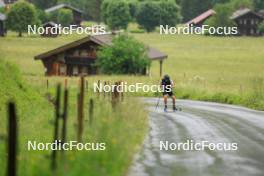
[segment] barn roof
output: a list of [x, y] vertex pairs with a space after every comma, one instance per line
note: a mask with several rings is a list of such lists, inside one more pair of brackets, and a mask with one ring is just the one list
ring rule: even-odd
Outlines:
[[1, 13], [0, 14], [0, 20], [2, 21], [6, 20], [6, 15]]
[[213, 9], [211, 9], [207, 10], [207, 11], [203, 13], [191, 20], [186, 23], [188, 25], [193, 24], [197, 24], [205, 20], [213, 15], [217, 14], [216, 13]]
[[66, 8], [71, 9], [77, 12], [82, 13], [84, 12], [70, 5], [62, 3], [63, 4], [59, 4], [51, 7], [45, 10], [46, 13], [48, 13], [58, 10], [62, 8]]
[[[112, 45], [113, 35], [111, 34], [102, 34], [100, 35], [96, 35], [88, 36], [73, 42], [67, 44], [57, 48], [41, 54], [36, 56], [35, 57], [36, 60], [41, 59], [41, 60], [60, 53], [67, 50], [78, 46], [90, 41], [92, 41], [96, 43], [101, 46], [103, 46]], [[152, 60], [160, 60], [168, 58], [166, 57], [168, 56], [157, 49], [150, 47], [148, 47], [148, 57]]]
[[249, 13], [251, 13], [261, 18], [264, 18], [262, 16], [257, 13], [253, 12], [251, 9], [247, 8], [242, 8], [244, 9], [240, 9], [234, 12], [230, 18], [230, 19], [234, 20], [243, 16]]
[[51, 21], [44, 23], [42, 26], [44, 27], [48, 25], [55, 26], [58, 24], [54, 23], [56, 22]]

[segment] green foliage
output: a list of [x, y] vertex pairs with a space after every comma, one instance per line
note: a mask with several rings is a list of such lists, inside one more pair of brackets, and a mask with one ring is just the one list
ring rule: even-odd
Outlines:
[[232, 14], [232, 8], [228, 5], [230, 4], [219, 4], [215, 6], [215, 10], [217, 14], [210, 18], [206, 21], [206, 24], [213, 27], [223, 26], [228, 27], [234, 26], [234, 22], [230, 19], [230, 17]]
[[71, 10], [67, 9], [61, 9], [58, 11], [57, 22], [63, 26], [68, 26], [72, 24], [73, 20], [73, 14]]
[[131, 18], [128, 4], [124, 0], [120, 0], [112, 1], [106, 0], [108, 1], [104, 1], [102, 5], [102, 17], [104, 18], [104, 22], [113, 30], [123, 29], [127, 29], [128, 23], [130, 22]]
[[156, 2], [152, 1], [148, 1], [140, 3], [139, 8], [137, 15], [137, 20], [138, 24], [142, 26], [148, 33], [156, 29], [154, 28], [160, 25], [164, 25], [175, 26], [180, 20], [181, 19], [180, 10], [179, 6], [174, 2], [176, 1], [168, 0], [166, 1], [158, 1]]
[[259, 32], [264, 33], [264, 20], [263, 22], [259, 24], [258, 29]]
[[212, 0], [182, 0], [180, 5], [181, 7], [181, 14], [183, 17], [183, 22], [186, 22], [200, 14], [209, 9], [212, 8]]
[[256, 11], [264, 9], [264, 1], [262, 0], [253, 0], [253, 3], [255, 10], [258, 10]]
[[49, 1], [45, 0], [31, 0], [31, 1], [37, 8], [41, 9], [45, 10], [44, 9], [48, 8], [57, 4], [57, 0], [47, 0]]
[[180, 13], [180, 9], [179, 7], [174, 1], [170, 0], [168, 1], [162, 1], [159, 3], [160, 9], [160, 25], [165, 25], [174, 26], [179, 22], [180, 22], [181, 17]]
[[20, 37], [22, 36], [22, 32], [28, 31], [27, 30], [28, 25], [33, 25], [38, 23], [37, 14], [35, 7], [31, 4], [27, 2], [23, 1], [19, 1], [12, 5], [10, 10], [7, 15], [8, 17], [7, 24], [9, 29], [16, 31]]
[[39, 9], [37, 9], [36, 13], [37, 11], [37, 17], [39, 20], [41, 24], [43, 24], [49, 21], [49, 17], [48, 16], [43, 10]]
[[135, 19], [137, 14], [138, 8], [139, 3], [138, 2], [137, 0], [129, 0], [128, 2], [130, 14], [133, 20], [134, 19]]
[[150, 61], [147, 56], [147, 52], [145, 46], [141, 43], [137, 41], [133, 38], [128, 36], [122, 35], [113, 40], [113, 44], [112, 46], [108, 46], [102, 47], [98, 54], [98, 57], [96, 65], [98, 66], [102, 73], [111, 74], [142, 74], [147, 67], [150, 66]]
[[148, 32], [150, 32], [156, 29], [154, 28], [159, 25], [160, 19], [160, 8], [158, 3], [154, 2], [144, 2], [140, 4], [137, 16], [137, 20], [138, 24], [142, 26]]
[[253, 9], [253, 1], [251, 0], [234, 0], [230, 1], [229, 3], [227, 3], [231, 8], [233, 11], [238, 10], [240, 8], [248, 8]]

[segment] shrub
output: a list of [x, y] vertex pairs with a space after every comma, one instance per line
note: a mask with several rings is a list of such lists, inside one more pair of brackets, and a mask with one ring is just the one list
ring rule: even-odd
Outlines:
[[113, 45], [109, 46], [102, 47], [100, 51], [98, 53], [98, 57], [96, 65], [97, 65], [102, 73], [109, 74], [140, 74], [144, 73], [144, 71], [150, 64], [150, 60], [148, 59], [145, 46], [141, 43], [137, 41], [133, 38], [128, 36], [122, 35], [113, 40]]

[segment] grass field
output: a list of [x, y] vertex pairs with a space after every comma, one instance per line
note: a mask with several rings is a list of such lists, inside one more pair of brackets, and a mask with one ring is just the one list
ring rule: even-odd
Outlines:
[[[235, 104], [239, 104], [258, 109], [264, 109], [264, 68], [264, 37], [257, 38], [253, 37], [209, 37], [193, 35], [160, 35], [157, 33], [153, 33], [145, 34], [131, 34], [144, 43], [155, 47], [168, 54], [168, 58], [164, 64], [164, 73], [170, 74], [176, 85], [176, 94], [178, 98], [183, 98], [212, 101]], [[77, 35], [63, 36], [54, 39], [40, 38], [36, 36], [17, 38], [15, 33], [11, 33], [5, 38], [1, 38], [0, 51], [4, 59], [14, 63], [18, 65], [23, 75], [30, 83], [41, 87], [45, 82], [43, 75], [43, 67], [41, 61], [36, 61], [32, 58], [38, 54], [82, 37]], [[92, 82], [99, 79], [104, 80], [125, 80], [130, 83], [139, 82], [150, 84], [158, 84], [160, 79], [159, 74], [159, 66], [157, 62], [152, 62], [151, 77], [141, 76], [99, 76], [87, 77]], [[153, 96], [153, 94], [138, 94], [140, 95]], [[52, 78], [52, 80], [61, 80], [61, 78]]]
[[[220, 38], [216, 37], [170, 35], [166, 36], [155, 33], [145, 34], [132, 34], [135, 38], [168, 54], [168, 58], [164, 64], [164, 73], [170, 74], [176, 85], [175, 91], [178, 98], [213, 101], [227, 103], [238, 104], [264, 110], [264, 38], [241, 37], [237, 38], [225, 37]], [[42, 63], [32, 58], [36, 55], [83, 37], [75, 35], [69, 36], [61, 36], [57, 38], [40, 38], [36, 36], [17, 38], [15, 33], [9, 33], [7, 37], [0, 39], [0, 77], [1, 81], [0, 88], [0, 114], [3, 120], [0, 124], [0, 158], [4, 161], [6, 157], [4, 140], [6, 135], [6, 114], [5, 106], [7, 101], [11, 98], [16, 100], [19, 112], [19, 133], [21, 137], [19, 141], [19, 175], [49, 175], [49, 152], [31, 152], [26, 150], [25, 145], [26, 141], [32, 139], [47, 142], [52, 140], [53, 129], [51, 123], [53, 118], [53, 108], [44, 97], [44, 93], [51, 92], [54, 96], [54, 89], [58, 82], [64, 82], [64, 77], [49, 77], [50, 87], [48, 91], [46, 87], [46, 78], [43, 74], [44, 70]], [[91, 175], [121, 175], [126, 172], [135, 151], [142, 141], [147, 128], [146, 115], [141, 105], [131, 97], [121, 104], [117, 112], [112, 110], [110, 103], [105, 103], [102, 99], [96, 100], [96, 104], [95, 115], [96, 119], [92, 128], [85, 128], [84, 140], [99, 140], [106, 141], [109, 145], [109, 152], [67, 152], [67, 160], [63, 162], [58, 170], [58, 174], [69, 175], [79, 175], [87, 171]], [[140, 82], [148, 84], [159, 84], [159, 66], [157, 62], [153, 62], [150, 77], [146, 76], [119, 75], [109, 76], [104, 75], [87, 77], [89, 84], [98, 80], [124, 80], [130, 83]], [[76, 109], [76, 97], [79, 78], [69, 78], [70, 94], [69, 139], [75, 139]], [[154, 94], [139, 93], [140, 96], [153, 96]], [[5, 168], [5, 162], [0, 163], [0, 167]], [[4, 174], [5, 170], [1, 169], [0, 175]], [[96, 99], [93, 94], [87, 95]], [[87, 120], [84, 125], [89, 126]], [[138, 109], [132, 112], [131, 109]], [[88, 112], [86, 108], [86, 118]], [[16, 65], [18, 69], [12, 65]]]
[[[101, 142], [106, 143], [106, 151], [67, 151], [63, 160], [60, 151], [58, 157], [58, 168], [54, 175], [80, 175], [87, 173], [92, 176], [104, 175], [115, 176], [124, 175], [132, 161], [133, 155], [139, 148], [141, 144], [147, 129], [147, 116], [141, 104], [135, 100], [127, 98], [113, 110], [109, 99], [98, 98], [91, 92], [86, 95], [84, 112], [85, 114], [83, 142]], [[27, 151], [27, 141], [48, 142], [52, 142], [53, 138], [54, 109], [53, 105], [46, 100], [43, 95], [48, 92], [54, 97], [55, 90], [52, 87], [48, 90], [39, 89], [29, 85], [29, 83], [22, 80], [20, 73], [17, 68], [0, 60], [0, 78], [1, 82], [0, 87], [0, 115], [1, 119], [0, 128], [0, 168], [1, 166], [0, 175], [5, 175], [6, 169], [6, 142], [4, 142], [7, 137], [6, 104], [9, 100], [15, 101], [17, 105], [18, 115], [18, 129], [19, 143], [18, 147], [19, 151], [18, 158], [18, 175], [52, 175], [50, 168], [50, 151]], [[76, 130], [77, 114], [76, 109], [77, 89], [70, 88], [68, 126], [67, 137], [68, 141], [72, 141], [76, 140]], [[92, 125], [90, 125], [88, 114], [88, 102], [91, 97], [95, 100], [94, 117]], [[136, 111], [131, 111], [131, 109], [139, 109]]]

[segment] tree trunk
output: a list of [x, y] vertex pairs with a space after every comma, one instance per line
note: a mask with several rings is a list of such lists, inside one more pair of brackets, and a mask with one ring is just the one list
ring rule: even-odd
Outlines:
[[20, 31], [19, 30], [18, 37], [22, 37], [22, 32]]

